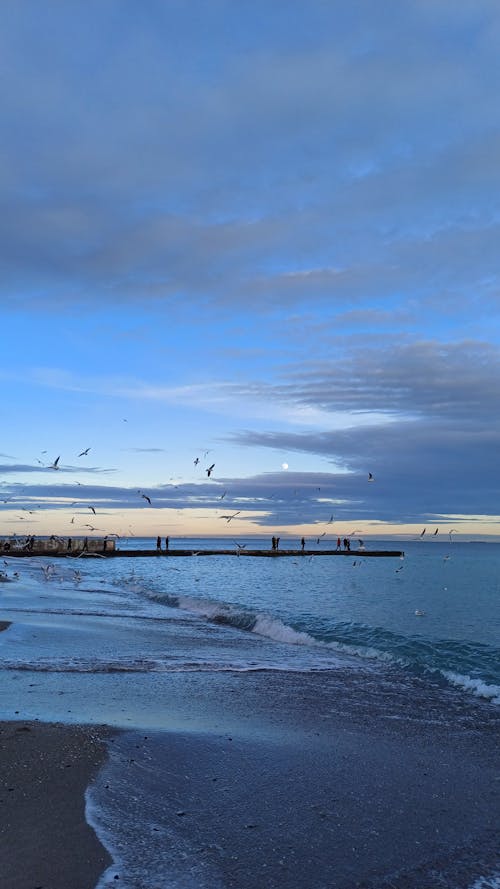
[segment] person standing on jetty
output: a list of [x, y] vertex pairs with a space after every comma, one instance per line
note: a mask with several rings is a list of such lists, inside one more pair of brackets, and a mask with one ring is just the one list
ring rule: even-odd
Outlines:
[[274, 535], [272, 538], [272, 550], [275, 551], [276, 549], [276, 538]]
[[169, 539], [168, 535], [165, 539], [165, 550], [168, 551], [169, 547]]
[[157, 536], [156, 547], [157, 551], [160, 551], [161, 549], [161, 537], [159, 536]]
[[304, 551], [305, 547], [305, 539], [303, 536], [301, 539], [301, 550]]

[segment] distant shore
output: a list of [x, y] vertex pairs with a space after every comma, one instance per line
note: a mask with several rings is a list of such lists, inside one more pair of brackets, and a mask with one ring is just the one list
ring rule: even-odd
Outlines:
[[101, 874], [110, 863], [110, 858], [85, 820], [85, 790], [106, 757], [105, 729], [33, 722], [5, 722], [0, 722], [0, 795], [2, 815], [0, 825], [0, 853], [1, 871], [0, 884], [3, 889], [94, 889]]

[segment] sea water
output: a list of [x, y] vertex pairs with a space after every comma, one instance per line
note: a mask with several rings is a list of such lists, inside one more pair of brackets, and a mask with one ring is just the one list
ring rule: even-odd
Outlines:
[[[355, 551], [335, 558], [320, 553], [333, 545], [323, 540], [304, 555], [297, 540], [281, 541], [281, 547], [296, 550], [296, 555], [274, 559], [235, 555], [241, 547], [270, 549], [268, 538], [228, 544], [228, 540], [171, 540], [170, 547], [200, 551], [234, 546], [235, 557], [194, 555], [183, 557], [101, 559], [86, 557], [52, 560], [48, 557], [5, 558], [0, 579], [0, 619], [12, 622], [7, 632], [0, 633], [0, 717], [103, 724], [131, 730], [121, 736], [108, 765], [118, 789], [121, 763], [135, 743], [137, 732], [214, 732], [224, 732], [234, 725], [234, 707], [226, 712], [220, 698], [232, 698], [231, 677], [266, 671], [285, 675], [335, 671], [339, 677], [361, 677], [377, 691], [389, 682], [404, 690], [408, 678], [458, 691], [465, 703], [482, 698], [492, 707], [500, 705], [500, 544], [447, 541], [364, 542], [367, 549], [403, 549], [404, 558], [370, 558]], [[119, 830], [115, 815], [106, 814], [98, 787], [88, 801], [88, 812], [111, 848]], [[151, 854], [146, 872], [134, 886], [158, 886], [154, 881], [154, 842], [149, 831]], [[154, 548], [155, 542], [138, 538], [118, 541], [118, 548]], [[215, 887], [214, 876], [197, 873], [195, 884]], [[160, 770], [152, 753], [150, 781]], [[149, 803], [135, 792], [138, 810]], [[209, 678], [218, 675], [217, 692], [210, 685]]]

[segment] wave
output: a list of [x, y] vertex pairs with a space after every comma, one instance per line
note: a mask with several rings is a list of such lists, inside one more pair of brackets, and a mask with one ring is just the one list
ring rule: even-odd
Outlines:
[[289, 673], [319, 673], [331, 670], [331, 665], [298, 665], [279, 663], [260, 663], [244, 664], [233, 661], [227, 663], [204, 661], [167, 662], [159, 659], [137, 659], [108, 661], [86, 660], [60, 660], [42, 661], [38, 659], [33, 661], [0, 661], [0, 668], [9, 671], [44, 673], [114, 674], [119, 673], [187, 673], [191, 672], [224, 673], [280, 672]]
[[[321, 627], [312, 627], [310, 632], [291, 625], [269, 614], [255, 612], [215, 600], [205, 600], [187, 596], [164, 596], [152, 595], [148, 597], [203, 617], [213, 623], [246, 632], [250, 632], [285, 645], [304, 646], [326, 653], [337, 653], [347, 657], [364, 660], [366, 667], [371, 662], [402, 668], [418, 675], [423, 674], [438, 676], [472, 694], [500, 705], [500, 688], [492, 677], [484, 678], [474, 677], [478, 664], [484, 664], [484, 672], [488, 675], [488, 665], [498, 662], [497, 653], [489, 646], [478, 643], [467, 643], [454, 640], [427, 640], [420, 638], [402, 636], [380, 628], [353, 623], [338, 623], [326, 631]], [[461, 674], [459, 667], [465, 667], [468, 672]]]
[[[482, 680], [465, 675], [454, 673], [450, 671], [443, 671], [443, 674], [450, 683], [467, 691], [471, 692], [475, 695], [489, 700], [493, 703], [500, 705], [500, 685], [489, 685]], [[499, 882], [499, 889], [500, 889], [500, 880]]]

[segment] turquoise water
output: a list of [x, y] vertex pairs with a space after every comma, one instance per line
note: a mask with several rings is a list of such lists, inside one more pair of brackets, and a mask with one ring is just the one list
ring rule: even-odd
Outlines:
[[[301, 738], [322, 738], [333, 713], [346, 726], [384, 724], [390, 737], [418, 736], [419, 727], [438, 726], [449, 735], [488, 737], [494, 729], [500, 702], [499, 614], [500, 548], [498, 544], [375, 541], [366, 547], [405, 550], [404, 558], [364, 558], [354, 551], [348, 556], [319, 556], [321, 542], [312, 555], [300, 555], [298, 541], [286, 542], [298, 554], [281, 559], [200, 555], [170, 558], [5, 558], [0, 579], [0, 620], [12, 622], [0, 635], [0, 718], [102, 724], [128, 729], [113, 740], [108, 763], [87, 793], [87, 818], [114, 859], [95, 889], [110, 889], [118, 869], [124, 889], [158, 889], [159, 885], [207, 887], [221, 886], [216, 874], [198, 870], [204, 862], [197, 839], [181, 836], [168, 815], [173, 776], [165, 771], [171, 735], [238, 739], [263, 731], [281, 745], [290, 734], [291, 749], [301, 751]], [[475, 877], [459, 883], [468, 889], [496, 889], [500, 879], [489, 858], [470, 850], [466, 871]], [[458, 889], [453, 877], [440, 872], [415, 884], [415, 889]], [[227, 548], [228, 540], [171, 540], [173, 548]], [[155, 541], [134, 539], [118, 542], [121, 548], [155, 548]], [[141, 749], [141, 782], [131, 767]], [[248, 546], [268, 548], [269, 539], [247, 542]], [[381, 805], [391, 808], [382, 787]], [[334, 751], [335, 736], [327, 735]]]
[[[1, 619], [13, 621], [9, 630], [0, 636], [0, 667], [11, 673], [59, 673], [69, 685], [74, 674], [159, 674], [171, 671], [250, 670], [263, 669], [303, 671], [336, 669], [351, 664], [368, 669], [389, 668], [451, 684], [470, 694], [500, 703], [500, 544], [415, 542], [395, 544], [377, 540], [366, 547], [405, 550], [404, 558], [362, 558], [354, 551], [348, 556], [300, 555], [298, 540], [281, 544], [297, 550], [297, 556], [276, 559], [226, 556], [164, 558], [55, 560], [49, 570], [50, 558], [6, 559], [1, 587]], [[228, 548], [228, 540], [171, 540], [172, 548]], [[135, 538], [117, 543], [122, 548], [151, 547], [153, 542]], [[269, 540], [248, 542], [248, 546], [269, 548]]]

